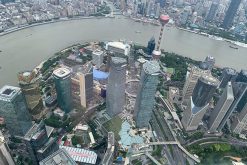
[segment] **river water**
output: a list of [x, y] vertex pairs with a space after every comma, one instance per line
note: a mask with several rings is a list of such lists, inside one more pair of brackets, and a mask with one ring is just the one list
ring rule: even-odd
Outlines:
[[[0, 37], [0, 58], [0, 87], [5, 84], [17, 85], [17, 71], [30, 70], [44, 60], [47, 59], [56, 52], [64, 48], [79, 42], [93, 41], [97, 40], [101, 41], [125, 39], [130, 40], [145, 45], [152, 36], [158, 37], [160, 27], [136, 22], [132, 20], [119, 16], [114, 19], [107, 18], [105, 19], [92, 19], [74, 20], [37, 26], [11, 33]], [[208, 55], [213, 55], [216, 59], [216, 65], [221, 66], [227, 66], [239, 69], [247, 69], [246, 65], [247, 61], [247, 48], [240, 48], [237, 50], [229, 48], [229, 42], [212, 40], [206, 37], [180, 30], [172, 27], [165, 29], [165, 31], [161, 47], [167, 51], [172, 52], [198, 60], [203, 60]], [[141, 33], [136, 33], [136, 31], [141, 31]]]

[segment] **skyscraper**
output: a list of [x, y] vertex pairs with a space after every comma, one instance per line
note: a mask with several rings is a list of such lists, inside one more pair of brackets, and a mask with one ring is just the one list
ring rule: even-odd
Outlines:
[[159, 0], [160, 6], [162, 8], [164, 8], [166, 4], [166, 0]]
[[95, 68], [100, 68], [103, 63], [103, 60], [104, 52], [100, 50], [95, 50], [97, 51], [93, 51], [92, 54], [92, 63], [97, 67]]
[[233, 80], [234, 81], [236, 79], [237, 75], [237, 73], [235, 69], [229, 68], [224, 68], [220, 79], [221, 79], [220, 88], [224, 88], [226, 87], [228, 82]]
[[230, 81], [225, 88], [223, 93], [220, 98], [213, 111], [210, 116], [209, 123], [209, 132], [212, 133], [220, 131], [219, 129], [218, 131], [218, 127], [223, 119], [225, 115], [229, 109], [234, 100], [232, 85]]
[[247, 70], [241, 70], [241, 72], [237, 75], [236, 80], [236, 82], [240, 82], [247, 83]]
[[56, 141], [56, 138], [52, 137], [50, 137], [51, 133], [52, 132], [48, 132], [46, 127], [43, 121], [42, 121], [38, 124], [35, 123], [29, 130], [23, 138], [24, 142], [26, 145], [28, 153], [33, 165], [38, 165], [38, 162], [44, 159], [59, 149], [58, 145]]
[[87, 63], [89, 64], [85, 65], [81, 71], [77, 73], [78, 77], [79, 77], [80, 85], [80, 96], [81, 104], [83, 107], [87, 107], [89, 101], [92, 100], [93, 96], [93, 68], [91, 63]]
[[231, 126], [232, 132], [238, 134], [242, 133], [242, 132], [246, 126], [247, 124], [247, 103], [245, 103], [245, 105], [242, 109], [241, 111], [236, 117], [233, 121], [232, 125]]
[[204, 61], [208, 66], [209, 71], [210, 70], [214, 67], [215, 63], [215, 58], [212, 56], [210, 55], [206, 57]]
[[159, 63], [156, 61], [147, 61], [147, 62], [143, 64], [143, 70], [142, 68], [140, 83], [138, 88], [138, 92], [135, 104], [134, 111], [134, 119], [136, 123], [136, 127], [140, 128], [147, 127], [148, 127], [149, 121], [150, 120], [155, 101], [155, 95], [157, 86], [159, 81], [159, 77], [158, 77], [160, 70]]
[[211, 5], [211, 6], [206, 18], [206, 21], [209, 22], [213, 21], [214, 18], [216, 14], [217, 8], [218, 10], [219, 3], [217, 2], [213, 2]]
[[199, 68], [195, 66], [191, 66], [193, 67], [190, 67], [188, 72], [187, 73], [186, 80], [185, 84], [183, 88], [183, 103], [184, 103], [189, 100], [192, 95], [194, 88], [199, 78], [199, 77], [203, 76], [207, 76], [211, 75], [210, 71], [208, 70], [204, 70]]
[[235, 82], [231, 85], [233, 85], [234, 101], [221, 122], [218, 129], [221, 130], [225, 125], [227, 121], [231, 115], [233, 111], [239, 112], [239, 114], [244, 107], [247, 100], [247, 84], [243, 82]]
[[124, 108], [125, 102], [125, 91], [126, 73], [127, 63], [126, 59], [118, 57], [112, 57], [111, 60], [110, 69], [110, 73], [108, 79], [106, 98], [106, 103], [107, 113], [112, 117], [122, 112]]
[[147, 50], [147, 51], [150, 56], [155, 48], [155, 38], [153, 37], [148, 41]]
[[4, 140], [4, 135], [3, 137], [1, 132], [0, 134], [0, 164], [3, 165], [15, 165], [15, 164], [11, 156], [9, 147], [8, 146], [6, 143], [5, 138]]
[[208, 108], [209, 103], [218, 85], [218, 80], [215, 78], [211, 76], [205, 76], [199, 78], [195, 87], [192, 95], [190, 104], [184, 112], [184, 114], [182, 118], [182, 123], [186, 131], [192, 131], [197, 129], [205, 113]]
[[231, 0], [231, 2], [227, 11], [225, 15], [225, 17], [223, 21], [222, 26], [223, 28], [228, 29], [232, 26], [233, 21], [238, 9], [241, 2], [241, 0]]
[[11, 86], [4, 86], [4, 87], [0, 89], [0, 116], [4, 117], [7, 129], [8, 129], [10, 134], [14, 136], [23, 136], [29, 129], [32, 125], [31, 117], [28, 111], [28, 109], [26, 101], [24, 96], [22, 93], [20, 88]]
[[72, 107], [71, 87], [71, 73], [69, 69], [65, 68], [57, 68], [53, 73], [54, 80], [57, 94], [57, 99], [58, 105], [61, 109], [67, 113], [70, 112], [70, 111]]

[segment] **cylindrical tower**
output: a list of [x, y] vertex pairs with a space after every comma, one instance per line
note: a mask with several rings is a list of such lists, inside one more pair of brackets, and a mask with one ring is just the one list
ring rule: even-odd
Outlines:
[[55, 85], [56, 90], [57, 94], [57, 98], [58, 106], [66, 113], [70, 112], [70, 111], [72, 107], [71, 90], [71, 73], [69, 69], [65, 68], [59, 68], [55, 70], [54, 70], [53, 74]]
[[160, 47], [163, 34], [164, 28], [164, 27], [169, 21], [169, 16], [167, 15], [163, 15], [163, 13], [160, 17], [161, 28], [158, 41], [157, 45], [156, 50], [154, 50], [152, 54], [153, 54], [153, 59], [159, 59], [161, 54]]

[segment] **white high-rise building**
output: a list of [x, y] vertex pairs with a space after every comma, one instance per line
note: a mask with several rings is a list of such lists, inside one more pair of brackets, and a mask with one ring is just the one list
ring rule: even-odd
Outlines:
[[185, 84], [183, 88], [183, 104], [186, 101], [190, 100], [190, 96], [191, 97], [196, 84], [198, 80], [201, 76], [207, 76], [211, 75], [211, 72], [208, 70], [204, 70], [199, 68], [195, 66], [192, 66], [187, 73], [186, 80]]
[[9, 151], [10, 151], [10, 150], [6, 143], [5, 142], [4, 136], [2, 136], [1, 132], [0, 134], [0, 164], [3, 165], [15, 165], [14, 161], [13, 160]]
[[219, 132], [218, 128], [225, 115], [229, 109], [234, 100], [234, 96], [231, 82], [228, 82], [228, 84], [225, 88], [224, 91], [214, 109], [210, 116], [209, 123], [209, 131], [210, 133]]
[[93, 50], [92, 57], [92, 63], [97, 67], [95, 68], [100, 68], [103, 63], [103, 60], [104, 52], [100, 50], [95, 50], [94, 52]]

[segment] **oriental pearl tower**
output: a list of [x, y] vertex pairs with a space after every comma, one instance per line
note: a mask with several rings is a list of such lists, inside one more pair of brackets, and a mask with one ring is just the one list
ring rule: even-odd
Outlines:
[[165, 25], [169, 22], [169, 16], [167, 15], [163, 15], [163, 13], [160, 17], [161, 28], [158, 41], [156, 49], [152, 52], [153, 59], [155, 60], [159, 60], [159, 59], [161, 55], [160, 46], [162, 38]]

